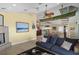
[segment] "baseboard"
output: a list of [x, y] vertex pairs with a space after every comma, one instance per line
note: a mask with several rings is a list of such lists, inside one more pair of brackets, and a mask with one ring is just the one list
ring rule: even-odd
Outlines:
[[35, 39], [30, 39], [32, 40], [28, 40], [15, 43], [12, 43], [12, 45], [15, 45], [28, 42], [29, 41], [35, 41]]
[[0, 51], [1, 51], [11, 46], [11, 45], [10, 41], [9, 43], [5, 43], [1, 45], [0, 46]]

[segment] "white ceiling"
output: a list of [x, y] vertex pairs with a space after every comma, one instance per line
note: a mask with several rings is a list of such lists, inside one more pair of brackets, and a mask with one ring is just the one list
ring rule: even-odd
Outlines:
[[[29, 12], [33, 11], [33, 12], [37, 10], [38, 10], [38, 12], [41, 12], [45, 10], [45, 7], [46, 3], [41, 3], [43, 4], [39, 3], [16, 3], [16, 6], [15, 3], [0, 3], [0, 11], [15, 12]], [[46, 8], [51, 8], [57, 6], [57, 4], [56, 3], [52, 3], [51, 5], [51, 3], [47, 3], [48, 7]], [[37, 9], [37, 8], [38, 8], [39, 9]]]
[[[52, 11], [52, 13], [53, 11], [55, 16], [60, 14], [59, 10], [61, 7], [61, 5], [62, 3], [59, 4], [55, 3], [0, 3], [0, 12], [3, 12], [1, 11], [6, 12], [32, 12], [37, 13], [38, 17], [39, 18], [43, 18], [44, 16], [44, 12], [46, 9], [45, 5], [47, 4], [47, 6], [48, 4], [47, 9], [51, 9]], [[71, 5], [78, 7], [79, 7], [79, 3], [63, 3], [63, 6], [64, 4], [63, 8], [64, 7]]]

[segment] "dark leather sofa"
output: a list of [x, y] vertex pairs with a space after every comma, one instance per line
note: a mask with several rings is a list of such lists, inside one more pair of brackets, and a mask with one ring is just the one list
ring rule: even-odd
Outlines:
[[[38, 47], [47, 51], [53, 54], [64, 55], [78, 55], [78, 53], [76, 53], [72, 50], [74, 49], [67, 50], [60, 46], [63, 44], [64, 40], [63, 38], [55, 37], [48, 37], [47, 41], [45, 42], [36, 42], [37, 47]], [[74, 45], [75, 40], [74, 42], [72, 42], [72, 40], [70, 42], [70, 39], [69, 42], [73, 43], [72, 46], [73, 44], [73, 46], [70, 47], [72, 48]], [[65, 41], [68, 41], [69, 40], [67, 40]]]

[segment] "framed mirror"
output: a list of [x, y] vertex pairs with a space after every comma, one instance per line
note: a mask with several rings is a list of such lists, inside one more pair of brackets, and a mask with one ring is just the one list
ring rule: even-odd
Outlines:
[[4, 26], [4, 17], [1, 13], [0, 16], [0, 26]]

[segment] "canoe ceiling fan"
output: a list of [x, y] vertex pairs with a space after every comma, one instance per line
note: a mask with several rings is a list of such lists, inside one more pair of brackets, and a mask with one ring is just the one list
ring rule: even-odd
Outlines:
[[[71, 6], [64, 7], [62, 3], [61, 8], [60, 10], [59, 8], [59, 10], [61, 14], [56, 16], [53, 16], [52, 18], [52, 16], [48, 18], [40, 19], [40, 21], [48, 21], [53, 20], [64, 19], [74, 16], [75, 16], [76, 12], [78, 9], [77, 7], [71, 5]], [[47, 7], [46, 6], [46, 8], [47, 8]]]

